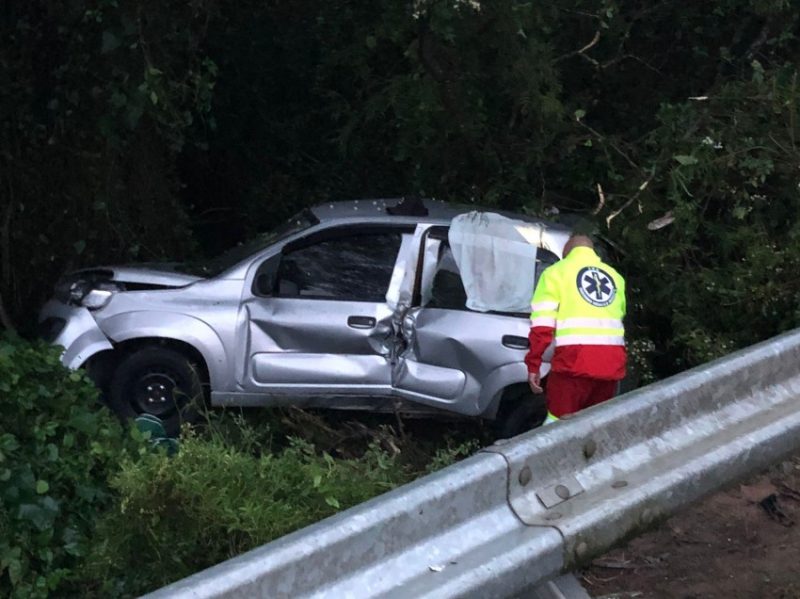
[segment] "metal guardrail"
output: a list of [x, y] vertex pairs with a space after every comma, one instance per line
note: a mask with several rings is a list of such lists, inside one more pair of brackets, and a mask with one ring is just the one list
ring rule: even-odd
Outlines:
[[500, 442], [457, 464], [152, 593], [148, 598], [329, 597], [514, 597], [586, 561], [704, 495], [768, 465], [800, 447], [800, 329], [582, 412], [573, 418]]

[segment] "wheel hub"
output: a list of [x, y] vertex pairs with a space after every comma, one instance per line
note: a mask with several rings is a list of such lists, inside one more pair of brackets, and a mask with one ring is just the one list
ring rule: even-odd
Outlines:
[[175, 376], [166, 372], [150, 372], [140, 377], [136, 385], [134, 396], [134, 406], [139, 413], [149, 413], [160, 417], [172, 413], [177, 409], [175, 392], [179, 386]]

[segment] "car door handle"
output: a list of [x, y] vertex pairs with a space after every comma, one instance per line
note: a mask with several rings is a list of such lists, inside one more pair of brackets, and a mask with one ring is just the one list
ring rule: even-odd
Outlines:
[[524, 337], [512, 335], [506, 335], [502, 337], [502, 344], [506, 347], [513, 349], [529, 349], [529, 340]]
[[367, 316], [349, 316], [347, 322], [348, 326], [352, 328], [363, 329], [367, 329], [374, 328], [377, 323], [376, 318]]

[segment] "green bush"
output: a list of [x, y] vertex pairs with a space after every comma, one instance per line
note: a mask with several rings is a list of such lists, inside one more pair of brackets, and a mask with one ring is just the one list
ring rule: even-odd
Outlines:
[[0, 597], [41, 597], [73, 593], [81, 583], [83, 562], [92, 544], [96, 517], [112, 503], [107, 482], [108, 472], [115, 469], [125, 442], [121, 427], [106, 411], [97, 409], [97, 390], [82, 372], [69, 372], [60, 364], [58, 350], [47, 345], [0, 337]]
[[[70, 372], [60, 364], [58, 350], [44, 344], [0, 338], [0, 579], [0, 597], [80, 596], [85, 597], [128, 597], [164, 585], [357, 504], [473, 452], [477, 442], [460, 439], [452, 433], [428, 431], [431, 440], [404, 434], [398, 437], [390, 426], [348, 428], [348, 422], [329, 427], [322, 419], [300, 411], [277, 418], [278, 412], [257, 412], [250, 418], [215, 413], [203, 429], [185, 429], [178, 454], [170, 457], [162, 450], [152, 451], [134, 441], [138, 434], [126, 435], [119, 422], [97, 402], [97, 390], [83, 372]], [[286, 429], [302, 433], [305, 438], [287, 437]], [[364, 435], [348, 441], [354, 430]]]
[[240, 421], [245, 431], [239, 444], [231, 446], [215, 433], [205, 438], [185, 429], [179, 453], [171, 459], [162, 453], [149, 454], [138, 460], [125, 460], [111, 484], [120, 496], [115, 509], [104, 517], [90, 568], [98, 578], [106, 578], [106, 593], [138, 593], [152, 589], [193, 573], [373, 497], [413, 478], [411, 471], [398, 465], [397, 459], [373, 443], [360, 459], [335, 459], [325, 452], [319, 454], [308, 442], [294, 438], [286, 448], [274, 454], [261, 454], [246, 442], [259, 435], [247, 434], [247, 425]]

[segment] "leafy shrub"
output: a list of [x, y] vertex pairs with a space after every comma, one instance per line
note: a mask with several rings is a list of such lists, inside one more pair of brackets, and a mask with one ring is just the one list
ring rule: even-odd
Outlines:
[[115, 469], [123, 448], [124, 438], [121, 427], [107, 412], [96, 408], [97, 390], [82, 372], [69, 372], [60, 364], [58, 350], [47, 345], [0, 337], [0, 596], [27, 597], [63, 596], [74, 589], [93, 538], [94, 520], [112, 502], [106, 479], [108, 472]]
[[373, 443], [360, 459], [335, 459], [325, 452], [319, 453], [306, 441], [294, 437], [287, 447], [274, 454], [261, 453], [247, 441], [261, 437], [239, 421], [244, 430], [236, 446], [229, 445], [217, 433], [205, 438], [185, 428], [179, 453], [171, 458], [161, 453], [125, 460], [111, 484], [120, 495], [115, 510], [104, 517], [91, 566], [97, 577], [107, 579], [105, 592], [137, 593], [152, 589], [195, 572], [359, 503], [409, 480], [413, 473], [397, 465], [397, 459]]
[[[321, 420], [315, 434], [310, 415], [288, 415], [277, 423], [276, 413], [258, 412], [250, 417], [213, 415], [204, 431], [185, 429], [178, 455], [169, 458], [164, 451], [150, 451], [130, 440], [140, 435], [126, 435], [116, 419], [97, 402], [97, 391], [83, 372], [71, 372], [61, 366], [57, 349], [41, 344], [0, 338], [0, 596], [19, 597], [76, 596], [129, 596], [166, 584], [345, 509], [471, 453], [477, 444], [445, 435], [436, 441], [394, 437], [390, 427], [362, 428], [370, 433], [338, 458], [316, 448], [312, 440], [328, 448], [348, 427], [326, 428]], [[283, 428], [302, 416], [304, 428], [312, 428], [306, 439], [285, 436]], [[422, 456], [409, 450], [419, 445]]]
[[[641, 208], [632, 210], [624, 223], [615, 223], [613, 231], [629, 253], [622, 267], [632, 284], [629, 309], [645, 327], [643, 335], [653, 340], [664, 361], [659, 374], [667, 374], [700, 364], [800, 325], [798, 278], [793, 275], [800, 266], [800, 196], [797, 192], [797, 167], [800, 149], [794, 141], [798, 133], [797, 71], [794, 65], [765, 72], [756, 60], [751, 65], [751, 80], [726, 83], [705, 101], [663, 105], [658, 114], [660, 126], [649, 135], [651, 174], [639, 178], [650, 183], [639, 196]], [[770, 114], [768, 126], [764, 114]]]
[[430, 473], [450, 465], [461, 459], [468, 457], [480, 449], [480, 443], [475, 439], [458, 442], [451, 442], [448, 438], [444, 447], [436, 449], [429, 463], [425, 469], [425, 472]]
[[625, 379], [630, 380], [630, 385], [624, 388], [626, 392], [635, 388], [647, 385], [658, 379], [653, 371], [652, 356], [656, 348], [654, 342], [647, 338], [635, 338], [627, 340], [628, 364], [627, 363], [628, 374]]
[[[298, 415], [276, 422], [276, 412], [258, 412], [249, 419], [223, 414], [213, 415], [204, 431], [185, 429], [179, 452], [175, 457], [134, 446], [115, 418], [97, 403], [97, 391], [83, 372], [71, 372], [61, 366], [57, 349], [41, 344], [0, 338], [0, 596], [20, 597], [79, 596], [128, 596], [163, 585], [359, 503], [469, 453], [474, 446], [448, 442], [442, 450], [430, 446], [431, 466], [417, 468], [406, 461], [407, 456], [389, 440], [390, 452], [381, 448], [380, 440], [390, 434], [385, 427], [373, 430], [374, 438], [363, 441], [362, 450], [346, 458], [335, 458], [306, 439], [285, 436], [282, 426], [291, 425]], [[328, 443], [320, 431], [309, 433], [308, 439]]]

